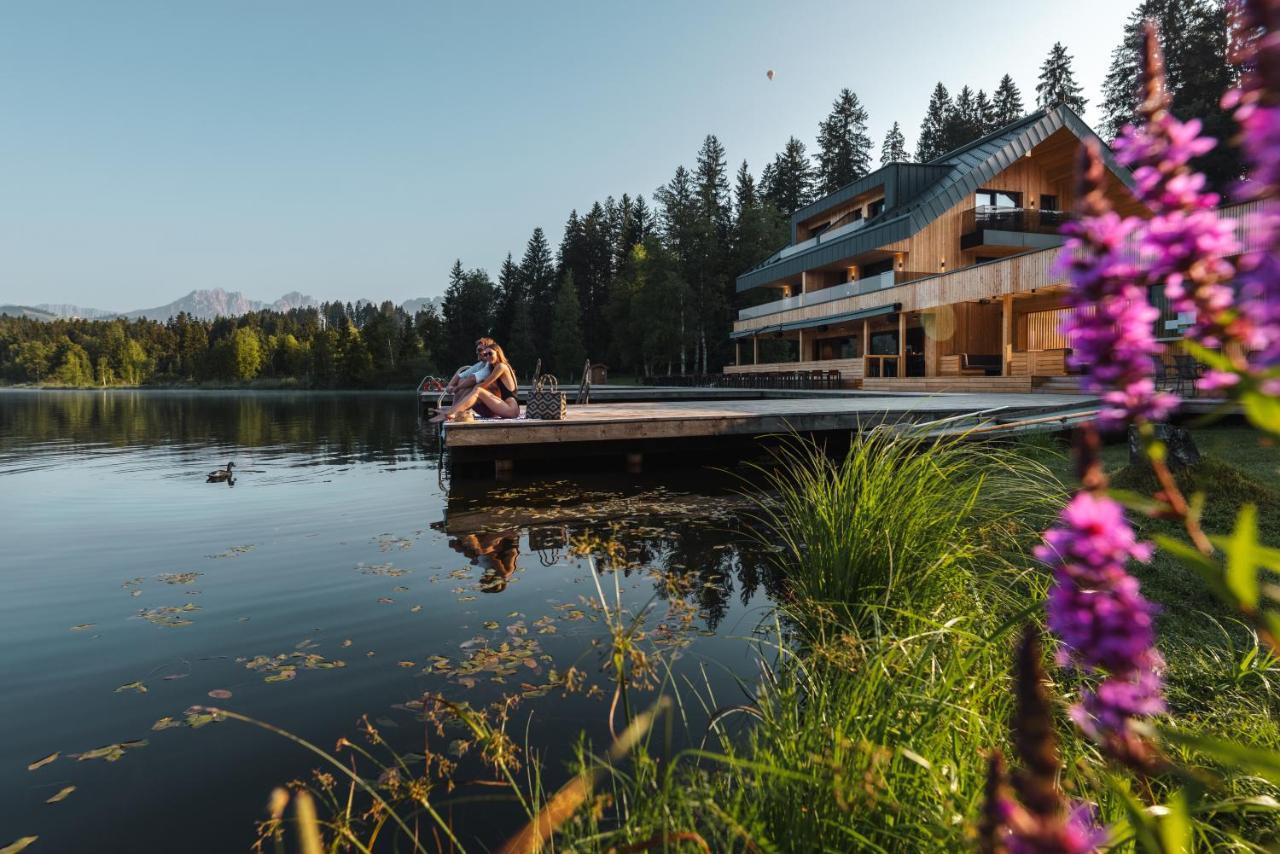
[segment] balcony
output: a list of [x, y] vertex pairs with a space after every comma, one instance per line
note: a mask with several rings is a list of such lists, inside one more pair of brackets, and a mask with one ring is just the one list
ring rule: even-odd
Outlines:
[[887, 271], [880, 274], [869, 276], [853, 281], [773, 301], [756, 306], [739, 310], [738, 320], [746, 320], [793, 309], [816, 305], [839, 299], [872, 293], [929, 275], [925, 273], [905, 271]]
[[1060, 245], [1064, 241], [1059, 231], [1069, 216], [1063, 212], [1021, 208], [993, 207], [982, 206], [965, 211], [962, 218], [961, 231], [961, 248], [966, 250], [987, 247], [1034, 249], [1049, 248]]

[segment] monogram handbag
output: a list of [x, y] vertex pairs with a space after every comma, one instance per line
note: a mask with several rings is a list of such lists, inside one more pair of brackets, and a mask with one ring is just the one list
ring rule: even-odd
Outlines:
[[559, 390], [556, 378], [549, 374], [535, 376], [526, 406], [526, 418], [540, 420], [563, 420], [567, 413], [567, 403], [565, 394]]

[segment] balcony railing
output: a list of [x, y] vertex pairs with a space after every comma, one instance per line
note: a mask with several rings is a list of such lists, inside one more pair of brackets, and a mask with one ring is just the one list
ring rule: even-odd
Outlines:
[[1066, 212], [1019, 208], [979, 206], [965, 211], [962, 218], [961, 235], [961, 247], [966, 249], [985, 244], [984, 231], [988, 230], [1018, 233], [1049, 234], [1059, 234], [1063, 224], [1069, 220]]
[[855, 281], [848, 282], [742, 309], [738, 313], [738, 320], [745, 320], [797, 308], [825, 303], [838, 299], [870, 293], [881, 290], [919, 278], [922, 278], [929, 274], [909, 271], [887, 271], [880, 274], [864, 277]]

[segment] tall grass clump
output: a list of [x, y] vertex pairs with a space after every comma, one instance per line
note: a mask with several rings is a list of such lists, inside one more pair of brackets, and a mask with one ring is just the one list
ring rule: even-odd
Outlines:
[[757, 467], [764, 486], [751, 534], [772, 551], [797, 600], [832, 606], [843, 616], [863, 616], [885, 610], [930, 614], [973, 585], [998, 577], [1004, 589], [1025, 546], [1066, 495], [1063, 486], [1046, 466], [1013, 449], [952, 438], [934, 439], [882, 429], [855, 436], [843, 457], [831, 458], [816, 444], [790, 438], [773, 451], [773, 459]]

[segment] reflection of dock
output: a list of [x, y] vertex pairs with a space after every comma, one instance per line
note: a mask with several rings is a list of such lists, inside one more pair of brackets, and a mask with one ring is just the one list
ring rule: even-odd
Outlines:
[[492, 461], [500, 473], [519, 460], [568, 459], [613, 455], [627, 458], [630, 467], [638, 467], [645, 453], [698, 453], [702, 450], [726, 451], [738, 442], [789, 432], [804, 434], [845, 434], [883, 424], [916, 424], [947, 420], [947, 429], [1005, 433], [1065, 429], [1096, 413], [1095, 399], [1079, 395], [1039, 394], [949, 394], [894, 396], [864, 393], [808, 393], [805, 397], [760, 399], [706, 399], [706, 389], [698, 389], [703, 400], [677, 399], [639, 403], [603, 403], [571, 407], [564, 421], [490, 420], [446, 425], [444, 440], [454, 462]]

